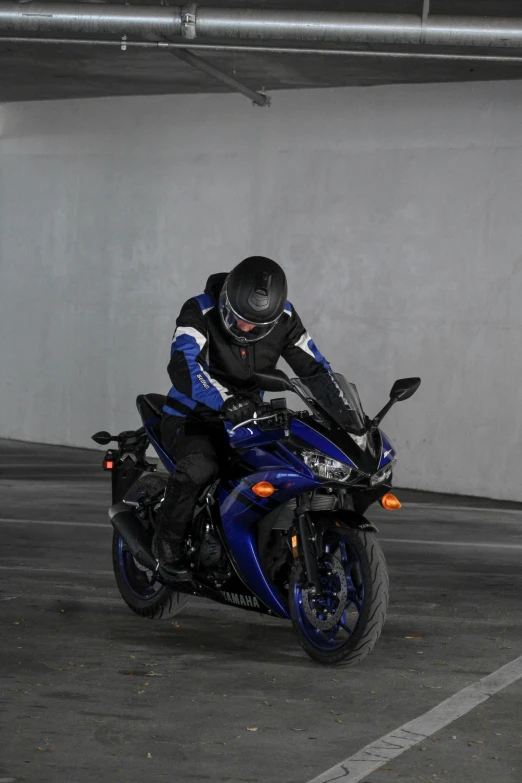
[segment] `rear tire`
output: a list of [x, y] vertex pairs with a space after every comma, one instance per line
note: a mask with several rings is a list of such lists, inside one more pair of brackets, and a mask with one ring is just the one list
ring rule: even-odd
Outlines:
[[[332, 568], [322, 579], [330, 582], [330, 604], [324, 609], [316, 610], [314, 600], [310, 600], [309, 592], [300, 585], [300, 565], [294, 566], [289, 583], [289, 603], [292, 622], [302, 647], [311, 658], [325, 665], [355, 665], [361, 662], [373, 648], [381, 634], [387, 611], [389, 591], [389, 580], [384, 554], [374, 533], [345, 527], [336, 527], [325, 533], [325, 542], [329, 541], [332, 554], [328, 559], [332, 562], [334, 554], [337, 558], [337, 575]], [[347, 594], [342, 608], [339, 599], [343, 589], [339, 576], [341, 563], [346, 574]], [[321, 624], [328, 625], [330, 616], [335, 618], [343, 607], [343, 613], [339, 620], [339, 629], [334, 633], [335, 625], [326, 631], [317, 626]], [[341, 549], [333, 549], [340, 544], [348, 555], [345, 563], [340, 555]], [[321, 567], [321, 574], [325, 573], [331, 566]], [[343, 624], [343, 617], [348, 629]]]
[[[147, 619], [169, 619], [175, 617], [182, 609], [188, 600], [189, 596], [167, 587], [154, 580], [152, 573], [136, 562], [129, 551], [118, 533], [114, 530], [112, 546], [113, 567], [118, 588], [123, 599], [129, 608], [135, 613]], [[144, 475], [134, 483], [125, 496], [124, 500], [137, 500], [147, 495], [152, 495], [166, 486], [167, 481], [164, 476], [149, 473]], [[152, 530], [149, 537], [152, 541]]]

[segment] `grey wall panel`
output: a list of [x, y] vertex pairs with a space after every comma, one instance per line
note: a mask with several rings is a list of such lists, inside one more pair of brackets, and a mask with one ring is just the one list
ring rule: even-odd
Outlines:
[[175, 316], [185, 298], [200, 291], [209, 272], [226, 270], [248, 253], [273, 254], [289, 271], [291, 298], [321, 348], [337, 369], [356, 382], [369, 414], [380, 408], [395, 377], [420, 374], [424, 382], [417, 396], [393, 410], [384, 427], [401, 451], [397, 482], [414, 487], [522, 500], [520, 481], [522, 410], [522, 224], [521, 83], [501, 83], [309, 91], [277, 95], [272, 110], [259, 111], [237, 96], [116, 99], [4, 105], [0, 110], [0, 436], [54, 443], [89, 445], [89, 434], [100, 428], [124, 429], [138, 423], [133, 400], [139, 392], [168, 390], [166, 367]]

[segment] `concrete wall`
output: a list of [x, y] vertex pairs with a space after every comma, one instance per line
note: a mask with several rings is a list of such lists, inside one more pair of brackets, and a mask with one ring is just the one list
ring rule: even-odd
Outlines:
[[100, 428], [124, 429], [138, 424], [133, 400], [140, 391], [168, 391], [166, 368], [175, 316], [184, 299], [201, 291], [208, 273], [228, 269], [249, 253], [274, 255], [288, 271], [292, 301], [334, 367], [356, 382], [370, 415], [384, 403], [394, 378], [419, 374], [424, 381], [417, 396], [392, 410], [385, 427], [401, 453], [396, 483], [412, 487], [522, 500], [521, 469], [522, 399], [522, 216], [522, 83], [463, 84], [275, 93], [271, 110], [255, 108], [239, 95], [95, 100], [1, 106], [0, 115], [0, 437], [87, 446], [90, 434]]

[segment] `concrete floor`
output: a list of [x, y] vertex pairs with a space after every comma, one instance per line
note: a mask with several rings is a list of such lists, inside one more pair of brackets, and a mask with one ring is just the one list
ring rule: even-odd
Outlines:
[[[521, 506], [398, 492], [408, 502], [400, 512], [373, 511], [369, 516], [379, 526], [391, 578], [391, 607], [383, 635], [373, 653], [357, 668], [329, 669], [313, 664], [302, 652], [288, 623], [193, 599], [175, 621], [151, 623], [135, 617], [120, 600], [111, 571], [110, 532], [106, 511], [110, 501], [109, 477], [100, 470], [101, 453], [0, 441], [0, 470], [2, 547], [0, 552], [2, 677], [0, 782], [79, 783], [154, 780], [181, 783], [208, 781], [263, 783], [304, 783], [378, 738], [422, 714], [461, 689], [520, 656], [522, 515]], [[364, 778], [367, 783], [412, 783], [419, 780], [453, 783], [522, 783], [522, 683], [520, 679], [441, 731]]]

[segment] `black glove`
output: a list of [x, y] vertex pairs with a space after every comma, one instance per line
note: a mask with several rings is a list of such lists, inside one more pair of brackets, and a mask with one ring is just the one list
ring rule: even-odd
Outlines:
[[225, 419], [235, 425], [252, 418], [256, 408], [255, 402], [252, 398], [242, 394], [236, 394], [226, 400], [222, 406], [222, 410]]

